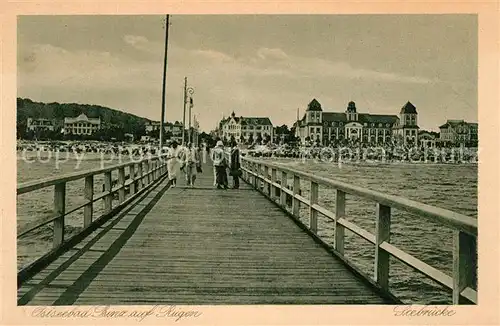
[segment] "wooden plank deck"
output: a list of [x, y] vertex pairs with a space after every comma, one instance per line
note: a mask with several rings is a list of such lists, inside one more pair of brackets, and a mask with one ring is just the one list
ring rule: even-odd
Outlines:
[[182, 187], [184, 180], [179, 180], [177, 188], [168, 188], [168, 182], [164, 181], [135, 201], [74, 248], [64, 254], [18, 289], [18, 305], [74, 305], [165, 304], [379, 304], [390, 303], [381, 298], [371, 287], [359, 279], [346, 267], [311, 238], [276, 206], [243, 182], [239, 190], [217, 190], [212, 187], [212, 168], [205, 165], [203, 174], [198, 176], [197, 185], [194, 189]]

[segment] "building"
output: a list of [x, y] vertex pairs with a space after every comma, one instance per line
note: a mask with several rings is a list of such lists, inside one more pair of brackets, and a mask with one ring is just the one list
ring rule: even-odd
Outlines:
[[463, 120], [447, 120], [447, 122], [439, 127], [440, 129], [440, 136], [439, 140], [444, 143], [456, 144], [461, 143], [473, 143], [477, 144], [478, 138], [478, 123], [470, 123]]
[[52, 120], [47, 119], [43, 118], [34, 119], [32, 118], [28, 118], [27, 121], [27, 131], [54, 131], [55, 125], [54, 121]]
[[[165, 122], [164, 125], [165, 139], [170, 139], [175, 140], [180, 143], [182, 140], [182, 132], [183, 126], [181, 122], [175, 121], [174, 123], [170, 122]], [[160, 122], [158, 121], [151, 121], [145, 124], [145, 129], [150, 137], [153, 132], [154, 134], [153, 138], [159, 138]]]
[[253, 139], [254, 141], [260, 138], [263, 140], [267, 138], [273, 143], [274, 137], [274, 129], [271, 120], [266, 117], [237, 117], [233, 111], [231, 116], [220, 121], [219, 125], [218, 136], [224, 139], [229, 140], [232, 136], [238, 142], [247, 142]]
[[309, 104], [302, 119], [298, 121], [294, 124], [295, 136], [300, 138], [302, 144], [309, 142], [326, 145], [343, 142], [348, 140], [376, 144], [386, 143], [391, 141], [394, 133], [394, 127], [398, 125], [399, 118], [395, 115], [387, 115], [360, 113], [357, 110], [355, 102], [349, 102], [344, 112], [324, 112], [319, 102], [314, 98]]
[[99, 130], [101, 126], [101, 122], [100, 117], [96, 118], [89, 118], [83, 113], [78, 116], [79, 117], [73, 118], [64, 117], [64, 133], [67, 134], [86, 135], [90, 135]]
[[414, 105], [408, 101], [400, 110], [400, 116], [393, 128], [393, 135], [396, 141], [400, 142], [405, 145], [418, 145], [418, 133], [419, 129], [418, 122], [418, 114]]
[[[164, 130], [165, 132], [169, 132], [169, 131], [173, 133], [175, 132], [179, 132], [179, 134], [182, 130], [182, 123], [176, 121], [173, 123], [169, 122], [165, 122], [164, 125]], [[151, 121], [147, 123], [146, 122], [145, 128], [146, 132], [148, 132], [159, 131], [161, 122], [159, 121]]]
[[427, 131], [423, 131], [423, 130], [418, 132], [418, 141], [419, 147], [428, 148], [435, 148], [436, 146], [436, 142], [439, 141], [439, 133], [435, 132]]

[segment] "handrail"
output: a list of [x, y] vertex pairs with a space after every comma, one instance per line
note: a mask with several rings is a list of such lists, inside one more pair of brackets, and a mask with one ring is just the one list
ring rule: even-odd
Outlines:
[[[438, 223], [443, 224], [462, 231], [472, 235], [477, 235], [477, 219], [445, 209], [433, 206], [397, 196], [386, 194], [380, 192], [338, 181], [333, 180], [318, 176], [312, 174], [269, 162], [265, 162], [265, 165], [296, 175], [333, 188], [338, 189], [350, 194], [368, 199], [424, 217]], [[242, 158], [250, 163], [263, 164], [263, 162], [258, 160], [247, 158]]]
[[[138, 160], [110, 166], [103, 168], [94, 169], [22, 183], [17, 186], [17, 196], [54, 185], [54, 210], [48, 215], [18, 227], [17, 239], [49, 223], [53, 223], [53, 248], [51, 252], [36, 260], [22, 270], [29, 269], [59, 249], [65, 244], [65, 216], [83, 208], [83, 230], [89, 229], [104, 217], [112, 215], [167, 174], [166, 162], [167, 155], [153, 156]], [[66, 207], [66, 182], [84, 179], [83, 203], [68, 209]], [[94, 196], [94, 176], [104, 174], [104, 191]], [[99, 200], [104, 200], [104, 214], [94, 219], [94, 203]], [[112, 181], [112, 173], [118, 169], [118, 179], [116, 183]], [[113, 207], [114, 196], [118, 192], [118, 205]], [[128, 168], [128, 175], [125, 174], [125, 168]]]
[[[22, 183], [17, 185], [17, 195], [23, 194], [29, 192], [47, 187], [58, 184], [58, 183], [74, 181], [91, 175], [102, 174], [111, 171], [137, 164], [150, 160], [159, 159], [161, 156], [155, 156], [150, 158], [145, 158], [141, 160], [137, 161], [132, 161], [114, 165], [102, 168], [98, 168], [75, 172], [66, 174], [62, 176], [55, 176], [49, 177], [39, 180], [35, 180]], [[161, 158], [162, 159], [168, 156], [163, 154]]]
[[[389, 256], [394, 257], [417, 271], [452, 290], [453, 303], [458, 304], [470, 302], [477, 303], [477, 219], [448, 210], [432, 206], [397, 196], [390, 195], [342, 182], [333, 180], [290, 168], [279, 164], [242, 156], [241, 160], [244, 179], [271, 200], [292, 216], [300, 223], [311, 232], [313, 236], [329, 247], [318, 235], [317, 214], [321, 214], [333, 221], [335, 226], [333, 252], [349, 265], [354, 267], [353, 263], [344, 256], [344, 233], [345, 229], [349, 230], [368, 241], [375, 246], [375, 260], [374, 276], [370, 279], [384, 292], [392, 295], [389, 289]], [[408, 212], [427, 219], [452, 229], [454, 233], [453, 262], [453, 273], [451, 277], [400, 249], [390, 243], [390, 220], [392, 208]], [[345, 197], [346, 193], [377, 202], [376, 234], [373, 234], [346, 220], [345, 211]], [[319, 184], [336, 190], [335, 213], [318, 204]], [[302, 203], [308, 208], [310, 221], [309, 226], [300, 221], [299, 207]], [[310, 182], [311, 187], [309, 199], [301, 196], [300, 183], [301, 178]], [[288, 187], [288, 177], [293, 177], [293, 185]], [[288, 200], [291, 200], [291, 212], [289, 208]], [[281, 177], [278, 183], [278, 171]]]

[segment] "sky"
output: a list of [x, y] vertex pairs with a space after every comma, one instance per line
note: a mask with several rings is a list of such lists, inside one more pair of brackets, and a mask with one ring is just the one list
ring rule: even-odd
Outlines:
[[[193, 115], [197, 115], [202, 131], [213, 130], [220, 119], [234, 111], [237, 116], [269, 117], [274, 125], [291, 124], [297, 119], [297, 109], [302, 117], [309, 102], [315, 98], [321, 103], [324, 111], [344, 112], [349, 101], [355, 101], [359, 113], [386, 114], [399, 114], [400, 109], [408, 100], [417, 107], [420, 129], [435, 130], [448, 119], [461, 119], [477, 123], [477, 15], [448, 15], [170, 15], [166, 94], [166, 121], [182, 120], [184, 76], [194, 91]], [[18, 21], [18, 96], [44, 102], [97, 104], [155, 120], [160, 120], [165, 31], [164, 16], [97, 16], [19, 16]]]

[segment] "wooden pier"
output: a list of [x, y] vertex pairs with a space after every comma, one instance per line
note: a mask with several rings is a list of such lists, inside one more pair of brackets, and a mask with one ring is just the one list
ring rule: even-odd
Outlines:
[[[387, 304], [401, 303], [388, 289], [389, 255], [394, 256], [438, 282], [449, 287], [452, 292], [454, 303], [477, 303], [476, 278], [476, 251], [477, 221], [466, 216], [420, 204], [417, 209], [414, 202], [381, 194], [253, 159], [243, 159], [244, 182], [238, 190], [218, 190], [213, 187], [212, 166], [205, 164], [194, 188], [183, 187], [183, 180], [178, 180], [178, 187], [172, 189], [166, 177], [166, 165], [161, 159], [152, 159], [22, 184], [17, 189], [18, 195], [46, 187], [54, 187], [54, 214], [18, 229], [18, 238], [50, 222], [54, 225], [54, 249], [18, 273], [18, 305], [62, 305], [183, 304]], [[454, 276], [447, 276], [389, 244], [391, 207], [408, 210], [428, 218], [440, 217], [444, 224], [456, 229], [456, 239], [454, 251]], [[377, 235], [372, 235], [343, 219], [345, 195], [353, 192], [378, 202]], [[346, 228], [363, 237], [375, 246], [375, 274], [373, 278], [360, 271], [343, 256], [343, 233]], [[87, 200], [82, 206], [65, 209], [65, 183], [81, 178], [85, 185], [83, 196]], [[70, 239], [64, 239], [64, 216], [79, 209], [84, 209], [84, 229]], [[332, 218], [335, 224], [335, 246], [328, 246], [317, 234], [317, 213]], [[337, 188], [336, 212], [332, 213], [317, 204], [319, 184]], [[306, 227], [298, 219], [299, 205], [309, 206], [310, 224]], [[104, 173], [104, 193], [94, 194], [93, 177]], [[299, 189], [300, 178], [311, 181], [310, 198], [301, 197]], [[93, 216], [93, 203], [98, 200], [105, 201], [105, 213], [99, 217]], [[110, 173], [118, 169], [118, 182], [113, 186]], [[293, 186], [290, 190], [286, 186], [290, 177]]]

